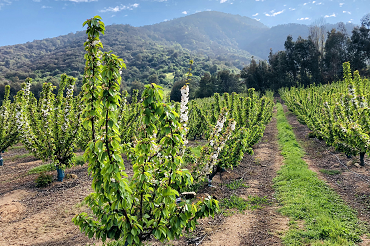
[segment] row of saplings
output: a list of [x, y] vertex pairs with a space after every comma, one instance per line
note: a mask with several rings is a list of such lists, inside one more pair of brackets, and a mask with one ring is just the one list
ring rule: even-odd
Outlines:
[[[218, 202], [210, 196], [196, 201], [181, 199], [181, 194], [192, 189], [194, 184], [203, 180], [215, 169], [219, 169], [218, 156], [234, 131], [237, 131], [235, 120], [227, 118], [227, 110], [223, 110], [209, 137], [209, 143], [202, 148], [200, 156], [191, 160], [195, 163], [190, 170], [184, 169], [186, 148], [188, 102], [189, 86], [184, 86], [181, 91], [182, 95], [179, 115], [173, 106], [163, 102], [163, 90], [155, 84], [147, 85], [143, 93], [141, 102], [142, 124], [133, 141], [126, 143], [121, 141], [120, 117], [117, 113], [122, 103], [119, 91], [121, 78], [120, 71], [126, 67], [122, 60], [110, 52], [104, 53], [100, 50], [103, 46], [99, 39], [100, 34], [104, 34], [105, 28], [100, 16], [86, 20], [88, 40], [84, 43], [86, 52], [86, 65], [82, 92], [78, 97], [73, 97], [74, 78], [62, 74], [58, 95], [52, 93], [52, 85], [44, 84], [41, 96], [38, 102], [30, 92], [31, 79], [27, 79], [21, 91], [20, 90], [12, 104], [9, 99], [9, 87], [6, 87], [7, 92], [1, 108], [0, 137], [0, 150], [4, 150], [21, 139], [27, 149], [37, 157], [43, 160], [50, 160], [61, 173], [68, 167], [72, 166], [76, 148], [85, 148], [84, 161], [89, 163], [88, 171], [92, 178], [93, 193], [86, 197], [85, 201], [94, 215], [82, 213], [74, 217], [73, 221], [87, 235], [104, 241], [108, 238], [115, 239], [108, 244], [115, 245], [141, 245], [143, 241], [153, 237], [161, 241], [171, 240], [180, 237], [184, 230], [194, 230], [199, 218], [212, 216], [218, 211]], [[133, 165], [133, 175], [129, 177], [126, 173], [122, 155], [126, 155]], [[247, 151], [242, 145], [238, 152]]]

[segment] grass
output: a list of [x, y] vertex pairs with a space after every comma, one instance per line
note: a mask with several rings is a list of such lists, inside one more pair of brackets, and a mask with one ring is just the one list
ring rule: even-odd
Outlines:
[[7, 150], [22, 149], [26, 147], [23, 145], [14, 145], [16, 146], [12, 146], [7, 149]]
[[279, 143], [284, 160], [285, 165], [282, 167], [274, 181], [274, 186], [276, 190], [276, 197], [283, 207], [279, 210], [283, 215], [288, 216], [294, 221], [304, 220], [304, 229], [291, 226], [289, 230], [283, 238], [284, 243], [288, 245], [354, 245], [362, 240], [359, 238], [366, 232], [366, 228], [362, 222], [358, 220], [356, 212], [345, 204], [341, 198], [324, 182], [318, 178], [316, 173], [308, 169], [307, 163], [301, 159], [305, 153], [296, 140], [293, 131], [286, 118], [281, 104], [277, 104], [278, 109], [277, 118]]
[[322, 172], [321, 173], [329, 175], [336, 175], [341, 174], [341, 171], [337, 170], [322, 169], [318, 171]]
[[[57, 170], [56, 169], [55, 165], [48, 163], [49, 164], [44, 164], [33, 168], [27, 172], [27, 175], [35, 174], [43, 172], [53, 171]], [[76, 166], [77, 165], [81, 165], [81, 167], [84, 163], [83, 155], [79, 155], [81, 156], [76, 156], [74, 160]]]
[[248, 196], [248, 200], [246, 200], [233, 194], [229, 198], [225, 198], [221, 200], [220, 205], [222, 211], [227, 213], [228, 212], [223, 210], [228, 209], [236, 209], [241, 213], [245, 210], [250, 210], [259, 209], [263, 208], [263, 205], [265, 205], [269, 203], [266, 197], [250, 196]]
[[34, 155], [31, 153], [28, 153], [24, 154], [16, 155], [6, 158], [3, 159], [8, 161], [9, 159], [12, 163], [13, 162], [18, 159], [21, 159], [26, 158]]
[[196, 147], [191, 147], [190, 149], [192, 153], [195, 157], [200, 157], [201, 152], [201, 148], [204, 147], [200, 145]]
[[55, 165], [48, 163], [49, 164], [44, 164], [33, 168], [27, 172], [27, 175], [35, 174], [43, 172], [53, 171], [57, 169], [56, 168]]
[[244, 184], [242, 179], [240, 179], [232, 181], [227, 184], [226, 183], [226, 187], [230, 189], [231, 190], [235, 190], [241, 187], [248, 188], [249, 188], [249, 186], [245, 184]]

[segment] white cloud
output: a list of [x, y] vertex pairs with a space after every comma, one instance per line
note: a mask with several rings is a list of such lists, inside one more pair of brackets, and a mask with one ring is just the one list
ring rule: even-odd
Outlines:
[[53, 8], [50, 6], [45, 6], [45, 5], [40, 8], [45, 9]]
[[255, 20], [260, 21], [260, 19], [254, 18]]
[[254, 1], [259, 1], [264, 2], [264, 0], [256, 0]]
[[351, 14], [351, 12], [347, 11], [343, 11], [343, 13]]
[[345, 3], [339, 3], [339, 5], [341, 8], [344, 4]]
[[289, 10], [294, 11], [296, 9], [294, 8], [289, 8]]
[[1, 0], [3, 1], [0, 0], [0, 11], [2, 7], [2, 6], [9, 5], [13, 2], [10, 0]]
[[313, 1], [312, 4], [313, 4], [317, 1]]
[[275, 12], [275, 10], [270, 11], [271, 14], [265, 13], [266, 16], [273, 17], [280, 14], [284, 12], [286, 10], [280, 10], [282, 11]]
[[301, 21], [304, 20], [310, 20], [310, 18], [308, 17], [303, 17], [298, 19], [296, 19]]
[[258, 16], [260, 14], [258, 13], [255, 14], [251, 16]]
[[78, 3], [83, 2], [90, 2], [99, 1], [97, 0], [66, 0], [69, 1]]
[[220, 0], [220, 3], [224, 3], [228, 1], [229, 0]]
[[335, 17], [336, 17], [336, 14], [334, 13], [331, 15], [325, 15], [324, 18]]
[[120, 6], [104, 8], [103, 10], [100, 10], [100, 12], [118, 12], [124, 10], [133, 10], [133, 9], [138, 7], [140, 5], [136, 3], [135, 4], [127, 5], [123, 5], [121, 4]]
[[306, 3], [303, 4], [304, 6], [308, 4]]
[[324, 3], [320, 2], [315, 5], [322, 5]]
[[187, 11], [184, 11], [181, 13], [186, 15], [187, 13]]

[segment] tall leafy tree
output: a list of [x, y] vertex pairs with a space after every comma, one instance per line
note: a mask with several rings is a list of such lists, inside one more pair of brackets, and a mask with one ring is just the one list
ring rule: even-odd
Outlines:
[[348, 60], [348, 53], [349, 39], [346, 33], [341, 32], [333, 29], [328, 33], [328, 37], [325, 43], [325, 54], [323, 60], [324, 68], [326, 72], [326, 81], [336, 81], [341, 78], [343, 73], [342, 64]]

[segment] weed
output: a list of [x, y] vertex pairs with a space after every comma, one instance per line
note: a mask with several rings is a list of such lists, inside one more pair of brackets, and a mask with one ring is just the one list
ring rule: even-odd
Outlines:
[[82, 166], [86, 163], [85, 162], [83, 156], [84, 155], [79, 155], [81, 156], [76, 156], [74, 159], [74, 163], [77, 167], [77, 165]]
[[50, 163], [48, 164], [44, 164], [31, 169], [31, 170], [28, 171], [27, 174], [28, 175], [39, 173], [51, 171], [57, 170], [56, 169], [55, 165], [54, 165]]
[[236, 209], [240, 212], [242, 212], [245, 210], [252, 210], [264, 208], [262, 206], [268, 204], [267, 198], [265, 197], [252, 196], [248, 196], [248, 200], [246, 200], [233, 194], [230, 198], [226, 198], [222, 200], [221, 200], [220, 204], [221, 208], [230, 209]]
[[192, 153], [195, 157], [200, 157], [201, 152], [201, 148], [204, 146], [198, 145], [199, 146], [195, 147], [190, 148], [190, 149]]
[[18, 159], [23, 159], [34, 155], [31, 153], [25, 153], [27, 154], [16, 155], [6, 158], [3, 159], [5, 160], [9, 160], [13, 162]]
[[7, 149], [7, 150], [20, 149], [26, 148], [25, 147], [24, 145], [14, 145], [16, 146], [12, 146]]
[[245, 184], [244, 184], [242, 179], [240, 179], [232, 181], [227, 184], [226, 183], [226, 187], [232, 190], [235, 190], [241, 187], [248, 188], [249, 186]]
[[35, 181], [37, 187], [45, 187], [49, 185], [49, 184], [53, 182], [53, 178], [52, 175], [46, 174], [43, 172], [41, 173], [40, 174]]
[[334, 175], [341, 174], [341, 171], [337, 170], [331, 170], [325, 169], [321, 169], [320, 172], [324, 174], [330, 175]]
[[256, 157], [254, 159], [254, 163], [259, 166], [261, 161], [260, 158]]

